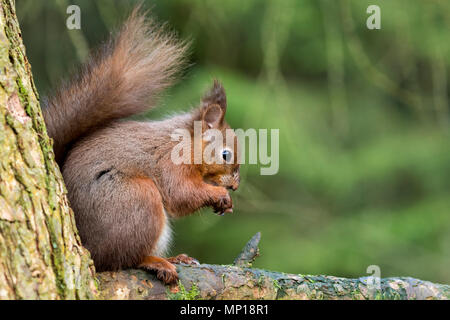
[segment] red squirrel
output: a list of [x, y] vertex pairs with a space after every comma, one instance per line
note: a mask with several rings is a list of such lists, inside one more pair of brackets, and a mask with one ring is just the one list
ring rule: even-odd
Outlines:
[[170, 219], [191, 214], [203, 207], [211, 207], [220, 214], [232, 212], [233, 206], [228, 190], [237, 190], [240, 181], [239, 168], [236, 153], [229, 154], [238, 147], [235, 134], [231, 142], [224, 142], [222, 156], [236, 160], [219, 164], [174, 164], [171, 160], [171, 150], [177, 142], [172, 141], [171, 136], [175, 129], [188, 129], [195, 139], [201, 139], [202, 150], [211, 142], [201, 137], [194, 137], [194, 121], [200, 121], [203, 132], [211, 128], [224, 132], [231, 127], [225, 121], [227, 102], [224, 87], [217, 81], [203, 97], [199, 106], [191, 111], [159, 121], [135, 121], [124, 118], [147, 111], [155, 106], [160, 93], [174, 82], [175, 77], [184, 64], [187, 44], [177, 39], [174, 35], [147, 18], [139, 9], [135, 9], [118, 33], [109, 40], [102, 48], [90, 57], [76, 76], [43, 102], [43, 114], [49, 135], [53, 140], [54, 155], [61, 168], [78, 229], [83, 245], [89, 250], [98, 271], [110, 271], [136, 267], [154, 271], [159, 279], [170, 284], [178, 279], [174, 263], [196, 263], [195, 259], [183, 254], [170, 258], [164, 258], [171, 238]]

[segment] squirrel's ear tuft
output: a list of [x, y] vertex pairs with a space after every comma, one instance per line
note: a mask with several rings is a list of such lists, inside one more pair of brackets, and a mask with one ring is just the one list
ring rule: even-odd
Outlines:
[[225, 89], [224, 89], [222, 84], [217, 80], [214, 80], [214, 83], [212, 88], [206, 93], [202, 99], [202, 105], [205, 109], [209, 106], [214, 104], [220, 106], [224, 114], [226, 112], [227, 104]]
[[211, 104], [209, 105], [204, 107], [202, 111], [202, 120], [206, 124], [207, 128], [212, 129], [218, 129], [222, 126], [224, 118], [225, 113], [221, 106], [217, 104]]

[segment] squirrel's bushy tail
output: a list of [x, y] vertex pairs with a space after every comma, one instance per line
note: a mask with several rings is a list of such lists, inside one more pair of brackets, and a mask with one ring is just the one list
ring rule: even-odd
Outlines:
[[132, 13], [118, 34], [107, 42], [97, 54], [93, 55], [74, 79], [61, 87], [54, 96], [48, 99], [44, 104], [43, 112], [49, 135], [53, 138], [55, 155], [58, 162], [63, 161], [66, 147], [84, 135], [114, 120], [140, 113], [150, 109], [155, 105], [156, 99], [163, 90], [171, 85], [177, 72], [182, 68], [187, 48], [187, 44], [178, 40], [174, 35], [152, 21], [148, 20], [138, 7]]

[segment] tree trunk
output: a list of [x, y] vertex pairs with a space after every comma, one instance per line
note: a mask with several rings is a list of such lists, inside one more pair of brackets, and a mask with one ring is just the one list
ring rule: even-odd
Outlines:
[[327, 276], [314, 276], [292, 275], [250, 268], [252, 260], [258, 255], [259, 234], [253, 237], [235, 261], [235, 266], [202, 265], [198, 266], [177, 266], [180, 277], [180, 284], [166, 288], [153, 275], [141, 270], [128, 270], [115, 273], [105, 272], [97, 275], [100, 291], [96, 287], [95, 271], [88, 252], [82, 246], [76, 230], [73, 213], [69, 207], [62, 177], [54, 158], [51, 142], [46, 131], [30, 69], [21, 37], [13, 0], [0, 0], [0, 299], [93, 299], [99, 297], [105, 299], [311, 299], [450, 299], [450, 286], [431, 283], [409, 278], [382, 279], [380, 287], [373, 289], [367, 286], [367, 279], [346, 279]]
[[93, 298], [96, 293], [93, 264], [88, 253], [82, 246], [76, 232], [73, 213], [69, 207], [61, 174], [55, 161], [50, 140], [47, 135], [28, 61], [26, 57], [19, 26], [15, 12], [15, 4], [13, 0], [1, 0], [0, 13], [0, 166], [0, 299], [58, 299]]

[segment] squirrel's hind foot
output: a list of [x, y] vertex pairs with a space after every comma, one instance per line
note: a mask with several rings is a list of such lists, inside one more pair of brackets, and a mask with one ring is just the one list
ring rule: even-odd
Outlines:
[[178, 279], [178, 275], [175, 267], [172, 263], [165, 259], [160, 257], [152, 256], [147, 256], [137, 267], [151, 271], [156, 271], [156, 277], [160, 280], [166, 284], [170, 284], [175, 283]]
[[198, 265], [200, 264], [198, 260], [194, 258], [190, 257], [186, 254], [180, 254], [176, 256], [168, 258], [166, 260], [173, 264], [181, 264], [179, 263], [190, 265]]

